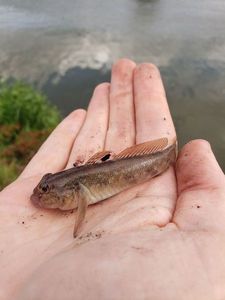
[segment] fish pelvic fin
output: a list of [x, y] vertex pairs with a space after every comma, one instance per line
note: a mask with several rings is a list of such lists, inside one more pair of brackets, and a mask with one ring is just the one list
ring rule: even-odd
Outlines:
[[88, 204], [88, 196], [86, 191], [86, 187], [84, 185], [80, 184], [79, 185], [79, 189], [78, 206], [77, 213], [74, 227], [73, 236], [75, 238], [77, 237], [78, 233], [78, 231], [81, 225], [85, 218], [86, 213]]
[[127, 148], [115, 156], [114, 159], [119, 159], [133, 157], [137, 156], [151, 154], [160, 151], [164, 150], [168, 145], [168, 139], [164, 137], [165, 138], [162, 138], [146, 142], [136, 145]]

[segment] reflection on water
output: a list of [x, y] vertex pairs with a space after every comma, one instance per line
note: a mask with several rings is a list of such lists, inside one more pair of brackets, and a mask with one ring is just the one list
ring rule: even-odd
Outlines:
[[[107, 69], [99, 69], [101, 70], [86, 68], [76, 67], [72, 69], [69, 69], [63, 77], [61, 77], [57, 84], [53, 83], [58, 79], [58, 74], [51, 75], [42, 88], [43, 90], [49, 97], [60, 109], [64, 116], [75, 108], [83, 107], [87, 107], [93, 91], [96, 85], [102, 82], [109, 81], [110, 79], [110, 71]], [[79, 78], [79, 80], [75, 80], [75, 78]]]
[[[178, 61], [173, 61], [170, 66], [161, 68], [167, 92], [168, 100], [175, 123], [180, 144], [180, 146], [192, 139], [201, 138], [208, 140], [211, 143], [216, 156], [225, 171], [225, 136], [224, 132], [225, 118], [225, 87], [224, 83], [225, 73], [225, 65], [218, 65], [213, 67], [204, 60], [200, 61], [188, 60], [180, 60]], [[187, 72], [179, 72], [183, 67]]]
[[64, 114], [77, 107], [86, 107], [95, 85], [110, 78], [110, 69], [113, 61], [121, 57], [128, 57], [138, 62], [150, 61], [159, 65], [165, 84], [170, 105], [181, 144], [193, 138], [206, 138], [211, 142], [221, 164], [225, 171], [225, 159], [223, 155], [225, 148], [225, 136], [223, 132], [225, 121], [225, 38], [224, 30], [225, 4], [223, 0], [206, 0], [202, 1], [188, 0], [182, 1], [182, 6], [179, 0], [133, 0], [97, 1], [49, 0], [42, 1], [20, 0], [0, 0], [0, 76], [6, 77], [21, 78], [34, 84], [45, 91], [53, 102], [59, 106]]

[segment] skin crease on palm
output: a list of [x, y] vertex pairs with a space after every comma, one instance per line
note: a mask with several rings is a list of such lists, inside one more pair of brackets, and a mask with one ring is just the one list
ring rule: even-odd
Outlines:
[[33, 299], [147, 299], [160, 300], [175, 299], [206, 300], [225, 300], [225, 179], [208, 143], [202, 140], [191, 141], [180, 150], [176, 166], [172, 167], [162, 175], [102, 202], [88, 207], [86, 219], [80, 231], [81, 238], [73, 239], [72, 234], [75, 216], [69, 212], [39, 209], [34, 207], [29, 199], [33, 189], [43, 175], [48, 172], [56, 172], [69, 167], [76, 161], [85, 161], [95, 152], [105, 149], [117, 152], [131, 145], [166, 136], [171, 142], [175, 136], [175, 131], [167, 103], [159, 71], [154, 65], [146, 63], [138, 65], [127, 59], [122, 59], [113, 66], [111, 83], [103, 83], [96, 87], [87, 112], [83, 110], [76, 110], [63, 120], [50, 136], [16, 181], [4, 189], [0, 194], [0, 299], [18, 299], [22, 300]]

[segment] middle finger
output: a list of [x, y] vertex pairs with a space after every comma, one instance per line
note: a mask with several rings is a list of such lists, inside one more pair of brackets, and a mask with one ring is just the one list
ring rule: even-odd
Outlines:
[[135, 140], [135, 127], [134, 114], [133, 91], [133, 71], [135, 67], [135, 63], [133, 61], [126, 59], [121, 59], [113, 66], [112, 71], [111, 83], [110, 94], [110, 104], [109, 121], [109, 125], [107, 134], [106, 139], [105, 149], [112, 150], [116, 153], [134, 144]]

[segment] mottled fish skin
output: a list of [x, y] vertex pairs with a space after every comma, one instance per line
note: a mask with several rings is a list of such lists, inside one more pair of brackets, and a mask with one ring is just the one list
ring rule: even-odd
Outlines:
[[80, 174], [78, 179], [83, 185], [87, 187], [90, 193], [88, 204], [92, 204], [100, 201], [110, 197], [122, 191], [140, 183], [147, 181], [153, 177], [157, 176], [163, 172], [168, 168], [171, 163], [175, 161], [175, 156], [174, 145], [173, 147], [168, 148], [162, 152], [144, 156], [140, 156], [122, 159], [108, 162], [103, 164], [99, 164], [96, 171], [93, 167], [91, 169], [83, 170], [86, 174]]
[[[31, 200], [42, 207], [49, 208], [58, 208], [64, 210], [73, 209], [78, 206], [78, 200], [80, 196], [80, 185], [87, 200], [87, 205], [95, 203], [110, 197], [128, 188], [148, 180], [162, 173], [172, 164], [176, 161], [176, 144], [173, 144], [165, 149], [154, 153], [132, 157], [118, 159], [90, 165], [84, 165], [79, 167], [75, 167], [55, 174], [48, 174], [44, 176], [39, 184], [34, 190]], [[40, 194], [40, 186], [49, 190], [46, 193]]]

